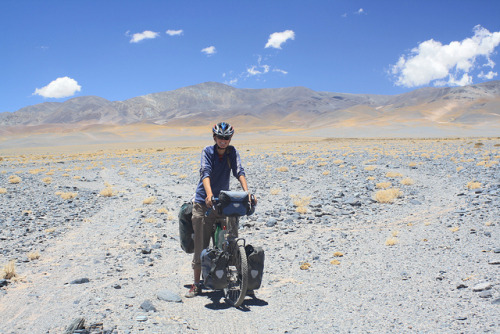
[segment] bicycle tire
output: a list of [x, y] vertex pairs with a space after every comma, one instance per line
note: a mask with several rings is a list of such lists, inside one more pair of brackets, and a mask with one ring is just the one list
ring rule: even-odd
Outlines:
[[235, 243], [235, 247], [231, 247], [232, 251], [230, 255], [230, 260], [228, 266], [228, 286], [224, 290], [225, 298], [228, 303], [235, 307], [240, 307], [245, 298], [248, 284], [248, 267], [247, 258], [244, 246], [239, 244]]

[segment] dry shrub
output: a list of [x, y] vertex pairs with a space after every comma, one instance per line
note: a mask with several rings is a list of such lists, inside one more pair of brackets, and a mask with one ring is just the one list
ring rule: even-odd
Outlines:
[[413, 179], [409, 178], [405, 178], [403, 179], [399, 182], [403, 185], [412, 185], [416, 182]]
[[8, 182], [12, 184], [17, 184], [21, 182], [22, 181], [21, 178], [16, 175], [11, 175], [9, 178]]
[[168, 209], [164, 208], [159, 208], [158, 210], [157, 208], [157, 213], [162, 214], [169, 214], [169, 213]]
[[7, 189], [5, 188], [0, 188], [0, 194], [3, 194], [7, 193]]
[[456, 171], [459, 172], [465, 168], [461, 166], [460, 166], [456, 168]]
[[157, 198], [154, 196], [150, 196], [152, 197], [149, 197], [143, 200], [143, 204], [151, 204], [155, 202]]
[[307, 270], [312, 266], [307, 262], [305, 262], [301, 264], [300, 267], [301, 270]]
[[13, 260], [11, 260], [8, 264], [4, 265], [3, 272], [1, 276], [4, 279], [11, 279], [17, 276], [15, 268], [15, 261]]
[[471, 181], [467, 183], [467, 188], [470, 189], [476, 189], [481, 188], [482, 184], [479, 182], [473, 181]]
[[325, 176], [330, 174], [330, 171], [325, 171], [321, 173], [323, 174], [321, 175], [325, 175]]
[[334, 253], [333, 256], [336, 257], [343, 257], [344, 254], [341, 252], [338, 251]]
[[386, 175], [386, 177], [393, 178], [400, 177], [404, 176], [401, 173], [397, 172], [387, 172]]
[[339, 261], [336, 259], [332, 260], [330, 263], [333, 265], [340, 265], [340, 261]]
[[376, 177], [370, 176], [365, 179], [371, 181], [375, 180], [375, 178]]
[[27, 255], [28, 259], [32, 261], [33, 260], [39, 259], [40, 257], [40, 253], [37, 251], [33, 251], [35, 252], [29, 252]]
[[375, 201], [376, 201], [380, 203], [393, 203], [395, 199], [402, 196], [404, 194], [397, 188], [388, 188], [390, 189], [381, 190], [376, 192], [374, 197]]
[[368, 171], [372, 171], [376, 169], [376, 166], [371, 165], [369, 166], [365, 166], [364, 170]]
[[67, 200], [75, 198], [78, 194], [79, 193], [71, 192], [56, 192], [56, 195], [60, 196], [63, 199]]
[[326, 166], [328, 164], [326, 162], [322, 162], [320, 163], [316, 166], [321, 167]]
[[453, 227], [449, 229], [451, 232], [458, 232], [459, 231], [459, 227], [457, 226], [455, 227]]
[[281, 189], [279, 188], [271, 188], [270, 193], [272, 195], [278, 195], [281, 191]]
[[417, 165], [417, 163], [415, 162], [411, 162], [407, 165], [410, 167], [416, 167]]
[[282, 172], [287, 172], [289, 171], [288, 167], [283, 166], [281, 167], [276, 168], [277, 171]]
[[293, 164], [296, 165], [303, 165], [307, 162], [304, 160], [300, 160], [298, 161], [297, 161]]
[[381, 183], [376, 183], [376, 188], [379, 189], [386, 189], [391, 187], [392, 185], [392, 183], [390, 182], [379, 182]]
[[302, 196], [292, 195], [293, 203], [294, 206], [299, 207], [303, 207], [307, 206], [310, 202], [311, 198], [310, 196]]
[[56, 228], [49, 228], [44, 231], [47, 233], [52, 233], [56, 231]]
[[397, 238], [393, 237], [392, 238], [388, 238], [385, 243], [386, 246], [393, 246], [397, 244], [398, 242]]
[[304, 206], [299, 206], [296, 208], [296, 212], [302, 214], [306, 214], [308, 211], [306, 207]]
[[188, 177], [188, 175], [187, 174], [183, 174], [179, 176], [180, 179], [184, 179]]
[[111, 187], [108, 187], [104, 188], [104, 189], [100, 191], [100, 195], [104, 197], [110, 197], [114, 196], [114, 192], [112, 188]]
[[47, 178], [43, 178], [42, 181], [43, 182], [47, 184], [51, 184], [52, 182], [52, 178], [50, 177], [45, 177]]
[[156, 221], [156, 219], [154, 218], [146, 218], [145, 217], [144, 222], [149, 223], [155, 223]]

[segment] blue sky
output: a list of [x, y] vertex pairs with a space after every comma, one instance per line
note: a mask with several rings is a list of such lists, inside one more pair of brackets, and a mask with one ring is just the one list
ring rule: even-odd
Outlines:
[[500, 32], [500, 1], [496, 0], [376, 0], [230, 1], [191, 0], [166, 1], [89, 0], [83, 1], [47, 1], [1, 0], [0, 5], [0, 111], [14, 111], [26, 106], [44, 102], [61, 102], [77, 96], [96, 95], [112, 101], [123, 100], [146, 94], [171, 90], [208, 81], [220, 82], [239, 88], [268, 88], [302, 86], [318, 91], [395, 95], [426, 86], [452, 86], [498, 80]]

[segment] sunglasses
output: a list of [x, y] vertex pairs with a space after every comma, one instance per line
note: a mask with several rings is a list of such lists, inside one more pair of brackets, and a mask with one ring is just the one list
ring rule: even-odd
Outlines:
[[231, 136], [225, 136], [217, 135], [216, 137], [221, 140], [230, 140], [231, 138]]

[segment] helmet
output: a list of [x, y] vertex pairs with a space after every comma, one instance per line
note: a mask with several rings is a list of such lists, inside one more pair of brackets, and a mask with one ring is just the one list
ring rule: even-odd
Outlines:
[[214, 126], [212, 130], [214, 135], [226, 137], [230, 137], [234, 134], [234, 130], [232, 126], [228, 123], [224, 122], [220, 122]]

